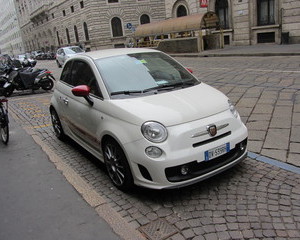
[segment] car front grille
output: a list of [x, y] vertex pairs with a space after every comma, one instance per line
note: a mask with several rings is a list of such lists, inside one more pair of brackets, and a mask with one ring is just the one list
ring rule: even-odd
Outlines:
[[213, 142], [220, 139], [228, 136], [231, 135], [231, 131], [230, 131], [228, 132], [227, 132], [216, 137], [212, 138], [209, 139], [201, 142], [195, 143], [193, 145], [194, 148], [197, 147], [207, 144], [211, 142]]
[[[247, 139], [246, 139], [241, 142], [237, 144], [236, 145], [234, 149], [233, 149], [229, 152], [221, 156], [211, 160], [199, 162], [195, 161], [189, 163], [168, 168], [165, 169], [165, 173], [167, 178], [169, 182], [179, 182], [184, 181], [198, 177], [215, 170], [224, 166], [237, 159], [243, 155], [245, 153], [247, 144]], [[189, 170], [188, 171], [186, 175], [182, 174], [181, 169], [182, 171], [182, 167], [184, 167]]]

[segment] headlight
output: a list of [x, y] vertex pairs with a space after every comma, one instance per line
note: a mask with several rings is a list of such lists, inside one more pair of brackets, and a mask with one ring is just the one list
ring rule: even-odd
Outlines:
[[150, 141], [155, 143], [159, 143], [164, 141], [166, 140], [168, 135], [167, 130], [163, 125], [157, 122], [146, 122], [142, 125], [141, 130], [141, 131], [144, 137]]
[[229, 108], [232, 114], [233, 114], [235, 118], [238, 118], [239, 116], [239, 114], [235, 107], [231, 102], [232, 101], [228, 100]]

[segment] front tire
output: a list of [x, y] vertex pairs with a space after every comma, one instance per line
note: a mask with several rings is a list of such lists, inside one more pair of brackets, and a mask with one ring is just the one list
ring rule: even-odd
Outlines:
[[0, 129], [0, 133], [1, 139], [4, 144], [7, 144], [9, 140], [9, 128], [8, 119], [6, 113], [5, 113], [3, 108], [1, 108], [1, 116]]
[[104, 143], [103, 150], [105, 163], [108, 174], [113, 184], [119, 189], [123, 191], [127, 191], [131, 189], [133, 185], [133, 179], [128, 162], [124, 153], [122, 149], [119, 145], [115, 140], [109, 139]]
[[11, 86], [5, 89], [4, 90], [3, 94], [6, 98], [7, 97], [11, 96], [14, 90], [14, 88], [15, 87]]
[[54, 131], [56, 136], [59, 140], [64, 141], [66, 138], [66, 136], [64, 132], [62, 127], [61, 122], [56, 111], [53, 109], [50, 110], [52, 124], [53, 126]]

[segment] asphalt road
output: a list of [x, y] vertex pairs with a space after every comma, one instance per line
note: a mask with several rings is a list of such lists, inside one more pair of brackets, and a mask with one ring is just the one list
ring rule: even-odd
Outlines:
[[[299, 56], [289, 57], [284, 57], [250, 57], [176, 58], [185, 65], [193, 69], [196, 76], [201, 80], [217, 88], [229, 96], [237, 106], [241, 116], [249, 130], [249, 149], [254, 157], [249, 157], [243, 162], [234, 168], [213, 178], [186, 188], [166, 191], [154, 191], [137, 188], [132, 192], [127, 194], [119, 191], [111, 184], [102, 165], [98, 161], [72, 141], [64, 143], [57, 140], [54, 135], [50, 122], [48, 109], [51, 93], [44, 93], [32, 95], [16, 94], [10, 99], [11, 110], [13, 116], [21, 126], [31, 129], [31, 134], [40, 139], [40, 145], [48, 148], [50, 155], [54, 154], [65, 164], [74, 170], [74, 174], [78, 176], [102, 197], [107, 205], [128, 224], [127, 229], [135, 229], [153, 239], [300, 239], [300, 177], [299, 173], [283, 169], [281, 165], [262, 162], [262, 158], [274, 160], [299, 169], [300, 163], [300, 97], [299, 93], [300, 85]], [[61, 70], [57, 68], [53, 61], [42, 61], [38, 64], [52, 69], [57, 79]]]

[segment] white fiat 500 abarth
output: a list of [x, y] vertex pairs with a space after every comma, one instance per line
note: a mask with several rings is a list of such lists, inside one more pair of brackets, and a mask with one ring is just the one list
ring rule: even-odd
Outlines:
[[224, 94], [200, 81], [189, 71], [168, 55], [156, 50], [144, 49], [125, 48], [119, 49], [102, 50], [86, 53], [78, 54], [67, 60], [51, 100], [50, 112], [55, 133], [58, 138], [62, 139], [68, 136], [105, 163], [109, 176], [115, 186], [122, 190], [126, 190], [134, 184], [140, 186], [156, 189], [171, 188], [188, 185], [208, 178], [233, 166], [246, 157], [247, 153], [247, 130], [234, 106]]

